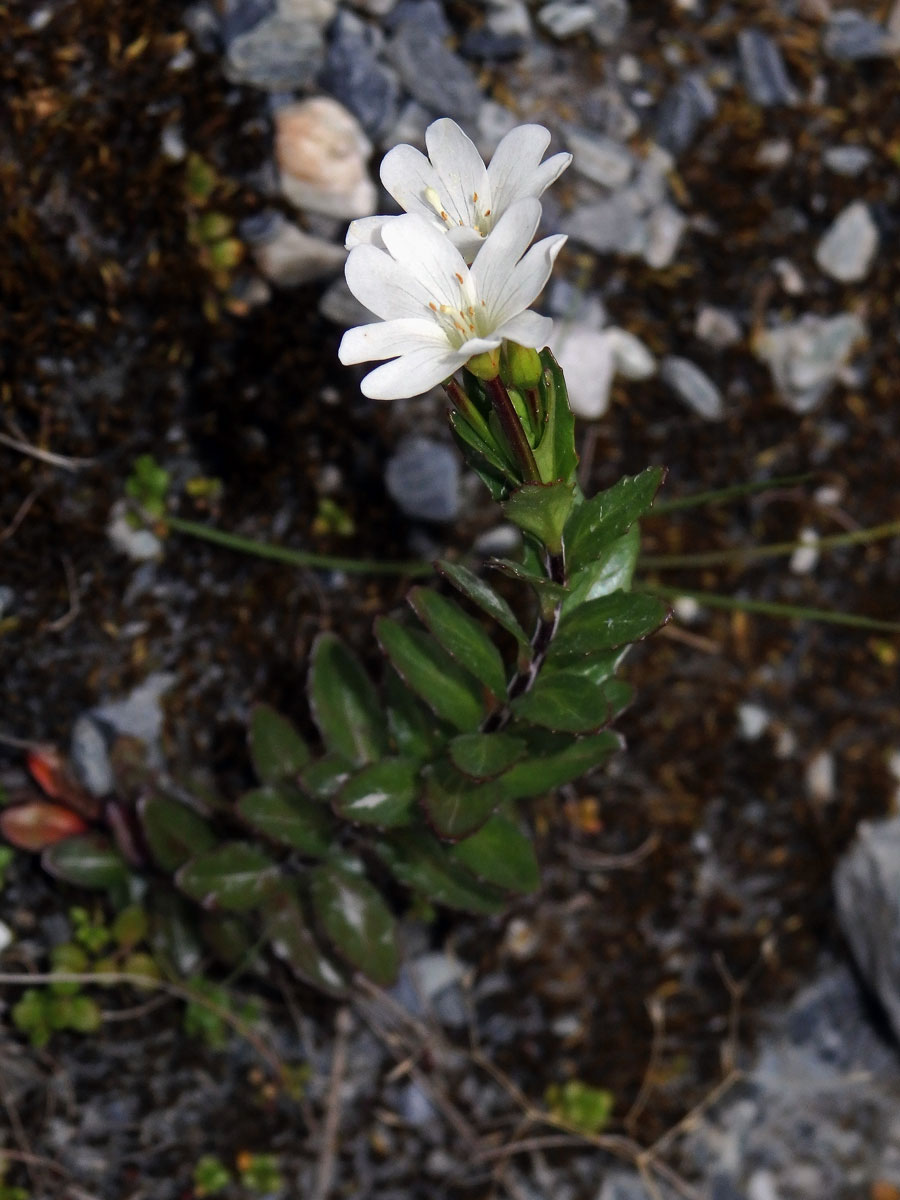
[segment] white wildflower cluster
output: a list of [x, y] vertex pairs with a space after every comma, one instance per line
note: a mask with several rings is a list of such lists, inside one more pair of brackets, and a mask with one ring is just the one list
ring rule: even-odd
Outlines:
[[397, 146], [386, 155], [380, 171], [383, 184], [405, 212], [396, 216], [375, 216], [354, 221], [348, 230], [346, 278], [353, 295], [379, 318], [377, 322], [348, 330], [338, 351], [342, 364], [390, 359], [364, 377], [361, 391], [372, 399], [397, 399], [418, 395], [446, 379], [475, 356], [496, 350], [506, 339], [537, 350], [547, 344], [553, 322], [529, 309], [545, 284], [566, 237], [554, 234], [531, 245], [541, 217], [540, 197], [569, 164], [572, 156], [563, 152], [541, 162], [551, 135], [540, 125], [520, 125], [503, 138], [487, 168], [471, 141], [453, 120], [443, 118], [426, 130], [427, 157], [409, 145]]

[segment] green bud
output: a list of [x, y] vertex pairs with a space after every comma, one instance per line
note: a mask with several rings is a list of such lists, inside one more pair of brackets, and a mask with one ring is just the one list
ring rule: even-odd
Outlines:
[[491, 380], [497, 377], [500, 372], [500, 347], [480, 353], [468, 361], [465, 368], [471, 374], [483, 380]]
[[526, 389], [536, 387], [541, 378], [542, 368], [540, 356], [535, 349], [524, 347], [514, 342], [507, 342], [505, 347], [506, 351], [506, 368], [504, 375], [506, 382], [512, 386]]

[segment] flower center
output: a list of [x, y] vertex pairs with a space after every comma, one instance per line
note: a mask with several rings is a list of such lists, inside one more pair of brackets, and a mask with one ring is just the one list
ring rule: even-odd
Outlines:
[[[480, 199], [477, 192], [472, 194], [472, 218], [471, 227], [482, 237], [486, 237], [493, 227], [492, 211], [490, 207], [485, 207], [485, 201]], [[448, 229], [465, 226], [466, 222], [462, 219], [454, 219], [448, 212], [435, 188], [428, 186], [424, 193], [425, 199]]]
[[438, 304], [432, 301], [429, 306], [435, 318], [441, 327], [451, 347], [458, 349], [468, 340], [482, 336], [487, 332], [484, 301], [470, 304], [460, 307], [447, 304]]

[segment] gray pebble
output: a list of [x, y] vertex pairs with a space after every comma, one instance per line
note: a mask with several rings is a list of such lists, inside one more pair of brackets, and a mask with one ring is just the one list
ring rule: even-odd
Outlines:
[[829, 318], [809, 313], [792, 323], [768, 330], [756, 339], [755, 348], [757, 355], [768, 363], [781, 398], [792, 411], [802, 415], [818, 405], [836, 380], [841, 369], [848, 361], [855, 346], [866, 334], [866, 327], [856, 313], [845, 313]]
[[451, 522], [457, 517], [460, 504], [460, 470], [458, 458], [452, 449], [444, 443], [420, 436], [412, 436], [402, 439], [395, 452], [388, 461], [385, 475], [387, 491], [405, 514], [415, 519], [437, 522]]
[[608, 199], [580, 207], [563, 221], [562, 231], [575, 241], [580, 242], [599, 253], [640, 254], [647, 243], [646, 223], [625, 194], [617, 193]]
[[320, 85], [355, 115], [368, 134], [376, 140], [383, 136], [396, 118], [399, 101], [399, 84], [396, 74], [378, 59], [380, 33], [376, 28], [350, 13], [341, 11], [329, 31], [329, 42], [324, 66], [319, 78]]
[[796, 103], [797, 93], [790, 81], [779, 47], [769, 36], [756, 29], [744, 29], [738, 35], [738, 49], [742, 73], [747, 91], [754, 102], [764, 107]]
[[664, 94], [658, 110], [655, 136], [658, 143], [674, 155], [684, 152], [692, 143], [703, 125], [715, 116], [717, 109], [717, 98], [700, 72], [691, 72], [685, 75]]
[[[414, 98], [431, 111], [467, 121], [477, 116], [482, 100], [479, 83], [468, 64], [446, 46], [435, 26], [424, 21], [420, 12], [399, 21], [388, 44], [388, 54], [403, 83]], [[434, 19], [437, 26], [437, 13], [443, 18], [442, 8], [428, 0], [423, 0], [420, 9], [436, 10]]]
[[685, 403], [696, 414], [706, 420], [713, 421], [719, 420], [725, 415], [720, 391], [710, 378], [695, 364], [686, 358], [670, 355], [662, 360], [659, 371], [660, 377]]
[[698, 338], [716, 349], [724, 349], [739, 343], [743, 337], [741, 328], [735, 317], [727, 310], [709, 305], [703, 305], [698, 311], [695, 324], [695, 333]]
[[877, 22], [854, 9], [841, 9], [831, 14], [824, 33], [823, 42], [825, 52], [832, 58], [847, 61], [857, 61], [889, 56], [897, 53], [900, 48], [900, 41]]
[[871, 163], [873, 159], [873, 153], [868, 147], [850, 144], [830, 147], [823, 152], [823, 164], [833, 173], [848, 177], [855, 177], [861, 174]]
[[816, 261], [821, 270], [836, 280], [843, 282], [857, 282], [866, 277], [872, 265], [878, 246], [879, 237], [877, 228], [865, 203], [857, 200], [843, 210], [824, 234], [815, 250]]
[[644, 250], [644, 258], [648, 265], [655, 269], [663, 269], [671, 264], [674, 259], [687, 223], [685, 216], [672, 204], [665, 202], [656, 207], [650, 215], [647, 225], [647, 244]]
[[592, 3], [577, 3], [570, 0], [553, 0], [553, 2], [545, 5], [538, 11], [538, 22], [556, 38], [563, 39], [585, 31], [590, 28], [597, 16]]
[[628, 182], [635, 168], [635, 158], [629, 149], [607, 135], [595, 133], [581, 127], [570, 126], [565, 131], [566, 144], [574, 156], [574, 169], [584, 176], [610, 189], [616, 189]]
[[108, 753], [108, 740], [100, 726], [90, 713], [84, 713], [77, 718], [72, 728], [69, 751], [72, 765], [81, 783], [94, 797], [102, 797], [111, 793], [116, 785]]
[[228, 46], [225, 61], [225, 74], [231, 82], [245, 84], [272, 92], [300, 90], [313, 82], [321, 66], [324, 48], [322, 32], [314, 22], [286, 18], [276, 13], [233, 39]]

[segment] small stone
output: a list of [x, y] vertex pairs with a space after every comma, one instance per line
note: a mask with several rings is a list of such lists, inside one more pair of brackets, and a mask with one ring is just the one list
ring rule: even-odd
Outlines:
[[781, 288], [789, 295], [796, 296], [803, 295], [806, 290], [806, 285], [800, 271], [792, 261], [786, 258], [780, 257], [773, 260], [772, 267], [778, 277]]
[[527, 6], [523, 0], [488, 0], [485, 24], [492, 34], [499, 37], [513, 37], [527, 40], [532, 34], [531, 20]]
[[747, 741], [755, 741], [759, 739], [768, 727], [771, 719], [769, 712], [762, 706], [750, 703], [746, 703], [739, 706], [737, 712], [739, 732], [741, 737]]
[[840, 213], [818, 243], [815, 253], [816, 262], [822, 271], [840, 282], [857, 282], [865, 278], [871, 268], [878, 247], [879, 235], [867, 205], [860, 200], [852, 203]]
[[795, 322], [766, 331], [755, 340], [754, 349], [758, 356], [768, 363], [781, 398], [790, 409], [800, 415], [810, 411], [819, 404], [836, 380], [840, 370], [850, 359], [853, 349], [866, 335], [866, 328], [857, 314], [847, 313], [828, 318], [807, 314]]
[[149, 748], [152, 758], [155, 750], [158, 756], [158, 743], [162, 732], [163, 714], [160, 702], [163, 695], [173, 687], [176, 678], [172, 673], [154, 672], [123, 699], [106, 702], [90, 710], [93, 716], [110, 727], [117, 733], [137, 738]]
[[565, 374], [570, 407], [577, 416], [591, 420], [604, 416], [609, 406], [610, 391], [615, 369], [613, 349], [606, 333], [583, 325], [568, 325], [557, 323], [551, 336], [550, 346]]
[[428, 0], [422, 0], [412, 8], [403, 8], [402, 15], [388, 44], [388, 54], [410, 94], [430, 111], [462, 120], [471, 120], [477, 117], [482, 101], [481, 87], [471, 67], [445, 45], [441, 28], [447, 25], [441, 6]]
[[738, 33], [738, 49], [742, 73], [747, 90], [752, 100], [761, 106], [766, 107], [796, 103], [797, 93], [789, 79], [779, 47], [769, 36], [757, 29], [744, 29]]
[[248, 85], [272, 92], [287, 92], [301, 89], [312, 84], [321, 66], [324, 48], [324, 41], [321, 29], [315, 22], [287, 18], [275, 13], [229, 41], [225, 59], [225, 75], [231, 82]]
[[629, 8], [627, 0], [593, 0], [592, 4], [595, 14], [595, 19], [590, 28], [590, 34], [593, 41], [601, 47], [608, 47], [614, 45], [619, 39], [627, 23], [629, 16]]
[[830, 147], [823, 152], [823, 162], [826, 168], [836, 174], [847, 177], [857, 177], [873, 162], [873, 152], [867, 147], [859, 145], [848, 144], [839, 146]]
[[671, 203], [663, 203], [656, 207], [650, 215], [647, 225], [647, 244], [644, 250], [644, 259], [652, 269], [663, 269], [669, 266], [675, 258], [682, 236], [687, 225], [687, 218]]
[[15, 605], [16, 596], [14, 590], [7, 585], [0, 585], [0, 620], [12, 611]]
[[124, 500], [115, 502], [110, 512], [106, 532], [113, 547], [136, 562], [145, 562], [162, 557], [162, 543], [149, 529], [133, 526], [127, 504]]
[[793, 551], [789, 561], [789, 570], [793, 573], [799, 575], [810, 574], [815, 568], [819, 559], [819, 534], [811, 528], [803, 528], [800, 533], [798, 540], [801, 544]]
[[600, 254], [640, 254], [645, 247], [647, 240], [646, 225], [628, 197], [620, 192], [605, 200], [579, 207], [562, 222], [562, 230], [574, 241], [581, 242]]
[[612, 353], [616, 373], [630, 380], [640, 380], [649, 378], [656, 373], [656, 362], [651, 352], [641, 340], [626, 330], [611, 325], [605, 332]]
[[280, 173], [281, 188], [287, 199], [298, 208], [349, 219], [373, 214], [378, 194], [368, 172], [367, 162], [373, 148], [355, 117], [333, 98], [320, 96], [282, 107], [275, 114], [275, 157]]
[[187, 148], [181, 126], [174, 124], [169, 124], [164, 127], [160, 137], [160, 147], [162, 155], [170, 162], [181, 162], [187, 157]]
[[892, 56], [900, 51], [900, 37], [891, 33], [877, 22], [854, 9], [841, 9], [831, 14], [824, 33], [823, 42], [825, 52], [832, 58], [845, 61], [858, 61]]
[[727, 310], [710, 305], [703, 305], [698, 311], [695, 322], [695, 334], [697, 338], [718, 350], [726, 349], [739, 343], [743, 336], [741, 328], [735, 317]]
[[705, 420], [714, 421], [720, 420], [724, 415], [723, 401], [719, 389], [701, 369], [688, 359], [678, 356], [668, 355], [662, 361], [660, 367], [660, 377], [685, 403], [694, 412]]
[[14, 939], [14, 935], [12, 931], [4, 922], [0, 921], [0, 954], [11, 944]]
[[544, 5], [538, 12], [538, 21], [553, 36], [561, 40], [589, 29], [597, 18], [593, 3], [576, 3], [569, 0], [554, 0], [554, 2]]
[[820, 806], [828, 804], [835, 798], [835, 764], [833, 755], [827, 750], [820, 750], [811, 757], [807, 764], [805, 774], [805, 783], [807, 795], [813, 803]]
[[403, 512], [414, 519], [436, 522], [452, 522], [458, 514], [460, 503], [459, 487], [460, 479], [459, 461], [452, 449], [444, 443], [420, 436], [410, 436], [401, 440], [395, 452], [388, 461], [385, 476], [388, 492]]
[[761, 166], [772, 168], [779, 168], [785, 165], [791, 157], [794, 150], [788, 138], [774, 138], [761, 142], [756, 152], [755, 161]]
[[620, 91], [612, 86], [603, 86], [593, 89], [587, 93], [582, 104], [582, 114], [584, 121], [604, 132], [620, 143], [624, 143], [636, 133], [640, 127], [640, 120]]
[[368, 135], [377, 140], [388, 131], [397, 114], [399, 102], [399, 84], [396, 74], [378, 59], [378, 52], [382, 38], [378, 29], [349, 12], [341, 11], [329, 31], [329, 45], [319, 82], [326, 91], [355, 115]]
[[597, 1200], [650, 1200], [650, 1194], [638, 1173], [614, 1168], [607, 1173], [597, 1196]]
[[682, 154], [694, 141], [701, 127], [715, 116], [718, 106], [716, 97], [703, 76], [698, 72], [688, 72], [664, 94], [658, 110], [655, 135], [658, 143], [674, 155]]
[[69, 753], [73, 767], [80, 781], [92, 795], [99, 798], [108, 795], [115, 789], [115, 779], [110, 761], [108, 739], [91, 713], [83, 713], [76, 719], [71, 732]]
[[[342, 270], [347, 254], [343, 247], [323, 239], [312, 236], [279, 215], [277, 228], [272, 235], [252, 246], [254, 259], [262, 275], [277, 287], [290, 288], [332, 277]], [[371, 314], [367, 314], [367, 320], [371, 320]]]
[[631, 151], [613, 138], [578, 127], [568, 127], [565, 131], [566, 145], [574, 156], [573, 168], [582, 175], [610, 189], [622, 187], [632, 176], [635, 166], [635, 158]]

